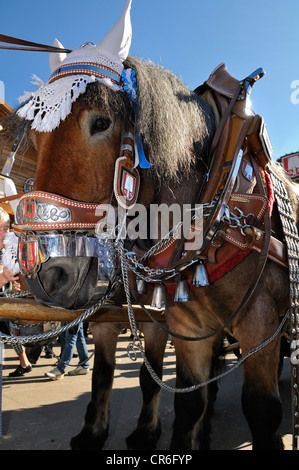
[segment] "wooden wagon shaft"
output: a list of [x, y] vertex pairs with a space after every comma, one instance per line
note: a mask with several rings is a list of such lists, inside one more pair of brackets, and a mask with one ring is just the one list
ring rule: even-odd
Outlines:
[[[33, 299], [7, 298], [0, 298], [0, 320], [4, 321], [9, 320], [15, 321], [18, 320], [24, 320], [41, 322], [44, 321], [65, 321], [70, 322], [77, 318], [83, 313], [85, 312], [85, 309], [73, 311], [57, 308], [50, 308], [38, 303]], [[126, 305], [121, 306], [109, 305], [105, 305], [94, 314], [88, 318], [88, 321], [103, 322], [128, 322], [128, 314]], [[138, 306], [133, 306], [134, 310], [135, 320], [138, 322], [145, 322], [152, 321], [146, 313]], [[164, 322], [165, 320], [162, 310], [158, 310], [147, 306], [147, 308], [156, 320]]]

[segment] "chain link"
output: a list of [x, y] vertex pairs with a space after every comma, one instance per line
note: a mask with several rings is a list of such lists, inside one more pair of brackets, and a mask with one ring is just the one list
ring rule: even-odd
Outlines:
[[[127, 261], [126, 265], [129, 270], [133, 271], [138, 278], [148, 282], [160, 282], [163, 277], [163, 280], [167, 280], [177, 275], [179, 271], [174, 268], [159, 268], [157, 269], [151, 268], [144, 264], [146, 261], [168, 245], [174, 239], [178, 238], [183, 222], [179, 222], [159, 241], [154, 245], [139, 259], [137, 259], [136, 254], [127, 250], [116, 241], [116, 247], [117, 251], [125, 253]], [[202, 204], [201, 208], [203, 215], [203, 220], [207, 219], [210, 215], [212, 210], [216, 205], [216, 201], [210, 201], [212, 202]], [[190, 260], [180, 264], [180, 272], [195, 263], [198, 260]], [[191, 219], [193, 222], [198, 218], [197, 215], [199, 208], [192, 208], [188, 210], [195, 212]], [[146, 274], [142, 274], [143, 271]]]
[[135, 361], [137, 358], [137, 351], [139, 351], [150, 375], [157, 384], [162, 388], [170, 392], [179, 393], [188, 393], [199, 389], [206, 386], [215, 381], [217, 381], [232, 372], [242, 364], [246, 359], [266, 346], [275, 339], [277, 335], [281, 332], [288, 317], [288, 312], [287, 312], [275, 332], [261, 344], [255, 347], [242, 356], [235, 365], [222, 373], [203, 382], [190, 386], [191, 387], [179, 388], [170, 386], [162, 381], [150, 364], [145, 354], [142, 343], [138, 339], [138, 332], [131, 300], [131, 295], [128, 274], [127, 254], [123, 244], [123, 240], [121, 240], [118, 247], [121, 257], [121, 263], [123, 282], [125, 292], [127, 301], [129, 322], [131, 327], [132, 333], [134, 337], [133, 341], [128, 344], [127, 351], [129, 358]]
[[291, 336], [291, 370], [292, 404], [293, 438], [293, 450], [298, 450], [299, 426], [299, 403], [298, 388], [299, 384], [298, 373], [299, 373], [297, 357], [299, 353], [299, 298], [299, 241], [298, 232], [293, 215], [289, 197], [287, 190], [283, 181], [270, 167], [269, 172], [271, 176], [274, 188], [276, 202], [278, 207], [287, 249], [289, 270], [290, 302], [289, 314], [290, 318]]

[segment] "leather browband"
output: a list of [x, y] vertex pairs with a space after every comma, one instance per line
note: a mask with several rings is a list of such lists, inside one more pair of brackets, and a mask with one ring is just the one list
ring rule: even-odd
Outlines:
[[15, 223], [14, 228], [16, 232], [38, 231], [59, 230], [91, 229], [95, 228], [99, 218], [96, 214], [96, 210], [99, 205], [79, 202], [53, 194], [40, 191], [33, 191], [23, 195], [20, 199], [15, 216]]

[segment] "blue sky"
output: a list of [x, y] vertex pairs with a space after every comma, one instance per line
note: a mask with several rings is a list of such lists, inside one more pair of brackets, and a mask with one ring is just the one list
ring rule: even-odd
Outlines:
[[[240, 80], [259, 67], [264, 67], [266, 76], [254, 86], [251, 97], [254, 111], [264, 117], [273, 146], [275, 159], [282, 155], [297, 151], [299, 146], [299, 0], [254, 0], [250, 2], [243, 0], [133, 0], [131, 18], [132, 16], [133, 36], [131, 54], [159, 63], [177, 75], [192, 89], [202, 83], [219, 63], [225, 62], [230, 73]], [[125, 0], [89, 0], [85, 2], [77, 0], [52, 0], [48, 2], [37, 0], [11, 0], [6, 2], [2, 0], [0, 7], [0, 33], [46, 44], [52, 44], [54, 37], [58, 38], [66, 48], [76, 49], [88, 41], [98, 43], [120, 16]], [[48, 53], [34, 52], [0, 51], [0, 80], [4, 83], [5, 99], [11, 107], [17, 106], [17, 99], [25, 91], [37, 89], [30, 83], [32, 72], [46, 81], [49, 74]]]

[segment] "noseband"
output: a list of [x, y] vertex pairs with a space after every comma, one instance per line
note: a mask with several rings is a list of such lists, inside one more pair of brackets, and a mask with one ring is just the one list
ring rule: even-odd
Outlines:
[[[95, 236], [95, 229], [99, 219], [96, 214], [100, 205], [78, 202], [56, 195], [39, 191], [34, 191], [21, 197], [15, 216], [15, 233], [19, 235], [19, 249], [18, 256], [22, 274], [31, 277], [39, 270], [40, 264], [45, 262], [51, 257], [77, 256], [82, 257], [97, 257], [102, 267], [110, 267], [109, 260], [109, 251], [102, 240]], [[102, 205], [101, 209], [105, 212], [106, 206]]]

